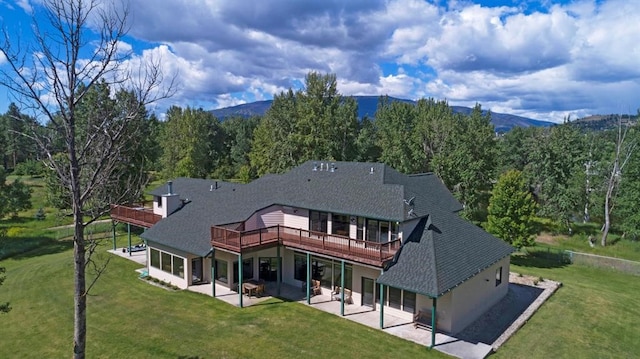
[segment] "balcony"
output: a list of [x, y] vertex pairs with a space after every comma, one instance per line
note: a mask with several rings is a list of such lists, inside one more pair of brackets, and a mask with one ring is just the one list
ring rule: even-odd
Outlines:
[[126, 223], [145, 228], [149, 228], [158, 222], [163, 217], [154, 213], [151, 209], [140, 207], [130, 207], [119, 205], [111, 205], [110, 215], [113, 220]]
[[238, 231], [216, 226], [211, 228], [211, 242], [213, 247], [221, 248], [240, 253], [246, 250], [261, 248], [279, 243], [288, 247], [321, 254], [380, 267], [394, 256], [400, 245], [400, 240], [383, 243], [379, 243], [353, 239], [348, 237], [300, 229], [278, 225], [249, 231]]

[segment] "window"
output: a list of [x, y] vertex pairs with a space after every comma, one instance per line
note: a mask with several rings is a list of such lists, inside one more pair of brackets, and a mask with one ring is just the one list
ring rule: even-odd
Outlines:
[[364, 230], [364, 225], [365, 219], [362, 217], [357, 217], [357, 228], [356, 239], [361, 240], [365, 239], [364, 238], [363, 234]]
[[228, 276], [227, 265], [227, 261], [221, 260], [215, 260], [215, 279], [220, 282], [224, 283], [228, 283], [227, 274]]
[[152, 248], [150, 248], [150, 266], [182, 278], [186, 277], [185, 276], [184, 269], [184, 258], [172, 255], [172, 254], [165, 252]]
[[382, 222], [381, 220], [380, 225], [380, 233], [379, 242], [381, 243], [385, 243], [389, 242], [389, 222]]
[[496, 275], [495, 286], [499, 286], [501, 284], [502, 280], [502, 267], [500, 267], [496, 269]]
[[172, 273], [177, 276], [180, 277], [184, 278], [184, 260], [183, 258], [174, 256], [173, 259], [173, 271]]
[[350, 223], [349, 216], [346, 215], [332, 214], [332, 229], [331, 233], [343, 236], [349, 236], [350, 232]]
[[415, 313], [416, 299], [416, 294], [412, 292], [407, 291], [403, 291], [403, 311], [411, 313]]
[[367, 222], [366, 240], [368, 241], [375, 242], [379, 242], [379, 221], [375, 220], [371, 220], [369, 219], [365, 222]]
[[398, 239], [399, 230], [399, 226], [398, 222], [392, 222], [391, 225], [391, 241], [394, 241]]
[[[341, 265], [340, 261], [334, 261], [333, 268], [334, 286], [341, 286]], [[345, 264], [345, 288], [352, 289], [352, 266], [349, 264]]]
[[[242, 275], [243, 281], [250, 280], [248, 279], [253, 279], [254, 275], [253, 260], [253, 258], [249, 258], [247, 259], [243, 259], [242, 271]], [[238, 269], [238, 261], [233, 262], [234, 270], [233, 275], [234, 283], [238, 283], [239, 282]]]
[[295, 253], [297, 254], [294, 254], [294, 279], [302, 281], [306, 281], [306, 256], [299, 254]]
[[397, 288], [391, 287], [389, 287], [388, 296], [388, 303], [389, 307], [397, 309], [401, 309], [401, 304], [402, 290]]
[[151, 255], [150, 256], [150, 262], [151, 266], [155, 268], [160, 269], [160, 253], [158, 250], [151, 248], [150, 251]]
[[267, 281], [277, 281], [278, 258], [276, 257], [259, 257], [259, 279]]
[[310, 223], [309, 227], [311, 231], [319, 232], [323, 233], [327, 233], [327, 229], [328, 215], [326, 212], [310, 211], [309, 219]]
[[157, 206], [158, 208], [162, 208], [162, 197], [160, 196], [155, 196], [155, 200], [157, 204]]
[[166, 272], [168, 273], [172, 273], [171, 258], [171, 254], [165, 252], [161, 252], [161, 269]]

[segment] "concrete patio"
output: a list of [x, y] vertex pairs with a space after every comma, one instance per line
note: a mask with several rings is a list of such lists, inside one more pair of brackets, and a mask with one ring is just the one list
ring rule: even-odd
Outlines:
[[[340, 316], [341, 308], [340, 301], [332, 300], [330, 290], [323, 288], [323, 293], [312, 297], [308, 305], [306, 298], [306, 292], [299, 287], [282, 284], [278, 296], [276, 283], [266, 282], [266, 294], [259, 296], [242, 295], [242, 303], [243, 307], [259, 305], [263, 302], [272, 298], [278, 298], [289, 301], [295, 301], [335, 315]], [[494, 349], [494, 339], [489, 340], [481, 340], [465, 331], [456, 337], [436, 332], [434, 349], [459, 358], [486, 358]], [[431, 332], [427, 329], [414, 327], [411, 321], [385, 313], [383, 332], [414, 342], [427, 348], [431, 345]], [[380, 329], [380, 312], [369, 307], [353, 304], [349, 305], [345, 304], [343, 318], [376, 329]], [[512, 322], [525, 321], [534, 313], [537, 308], [531, 309], [537, 300], [537, 306], [541, 305], [540, 297], [547, 298], [559, 287], [550, 285], [548, 289], [539, 290], [525, 299], [530, 303], [521, 303], [523, 313], [517, 313], [516, 319], [510, 322], [498, 324], [501, 331], [512, 332]], [[234, 306], [239, 306], [240, 298], [239, 293], [219, 284], [215, 284], [215, 298]], [[109, 252], [124, 258], [134, 261], [142, 266], [146, 265], [146, 251], [128, 253], [119, 248]], [[212, 297], [213, 292], [212, 283], [189, 286], [188, 290]], [[478, 330], [487, 332], [482, 326], [474, 322], [470, 327], [476, 326]], [[513, 298], [504, 299], [509, 306], [513, 306]], [[498, 303], [495, 309], [499, 312], [503, 310]], [[501, 336], [499, 341], [503, 342], [507, 339]], [[495, 327], [496, 323], [489, 323]], [[522, 318], [525, 313], [528, 317]], [[477, 321], [483, 322], [482, 318]]]

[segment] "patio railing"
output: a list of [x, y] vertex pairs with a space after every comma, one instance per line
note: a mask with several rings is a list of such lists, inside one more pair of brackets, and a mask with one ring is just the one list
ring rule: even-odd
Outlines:
[[217, 226], [211, 227], [211, 240], [212, 246], [222, 248], [236, 252], [241, 252], [247, 249], [280, 243], [288, 247], [309, 251], [379, 266], [393, 257], [400, 246], [400, 239], [384, 243], [380, 243], [354, 239], [344, 236], [277, 225], [269, 227], [246, 231], [239, 231]]
[[114, 220], [146, 228], [150, 227], [157, 223], [163, 217], [154, 213], [151, 209], [140, 207], [135, 208], [121, 205], [111, 205], [110, 216]]

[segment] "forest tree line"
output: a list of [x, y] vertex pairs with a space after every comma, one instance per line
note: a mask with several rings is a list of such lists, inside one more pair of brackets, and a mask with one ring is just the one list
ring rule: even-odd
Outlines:
[[[554, 219], [570, 234], [574, 222], [592, 221], [604, 224], [606, 202], [613, 228], [633, 239], [640, 233], [640, 214], [636, 209], [640, 199], [640, 154], [635, 149], [639, 136], [637, 129], [628, 123], [613, 130], [595, 131], [579, 127], [570, 121], [551, 127], [517, 127], [504, 134], [495, 134], [490, 112], [484, 112], [477, 104], [469, 115], [454, 113], [445, 100], [421, 99], [415, 104], [393, 101], [381, 96], [374, 118], [359, 119], [356, 101], [337, 92], [336, 75], [311, 72], [306, 76], [304, 88], [275, 94], [271, 108], [262, 117], [219, 119], [204, 109], [171, 107], [162, 122], [150, 113], [143, 113], [129, 131], [135, 131], [137, 140], [120, 156], [121, 171], [137, 172], [149, 179], [169, 179], [177, 177], [209, 178], [246, 182], [268, 173], [282, 173], [308, 160], [382, 162], [404, 173], [434, 172], [464, 205], [463, 216], [479, 223], [485, 223], [492, 190], [500, 175], [513, 170], [518, 171], [536, 204], [537, 215]], [[20, 174], [48, 174], [41, 164], [37, 147], [25, 133], [26, 126], [41, 126], [41, 132], [48, 128], [22, 113], [13, 103], [4, 115], [0, 116], [0, 159], [5, 170]], [[113, 95], [107, 84], [100, 84], [91, 88], [81, 105], [77, 122], [88, 127], [94, 111], [112, 112], [134, 99], [123, 90]], [[61, 209], [66, 207], [62, 188], [53, 180], [49, 182], [51, 203]]]

